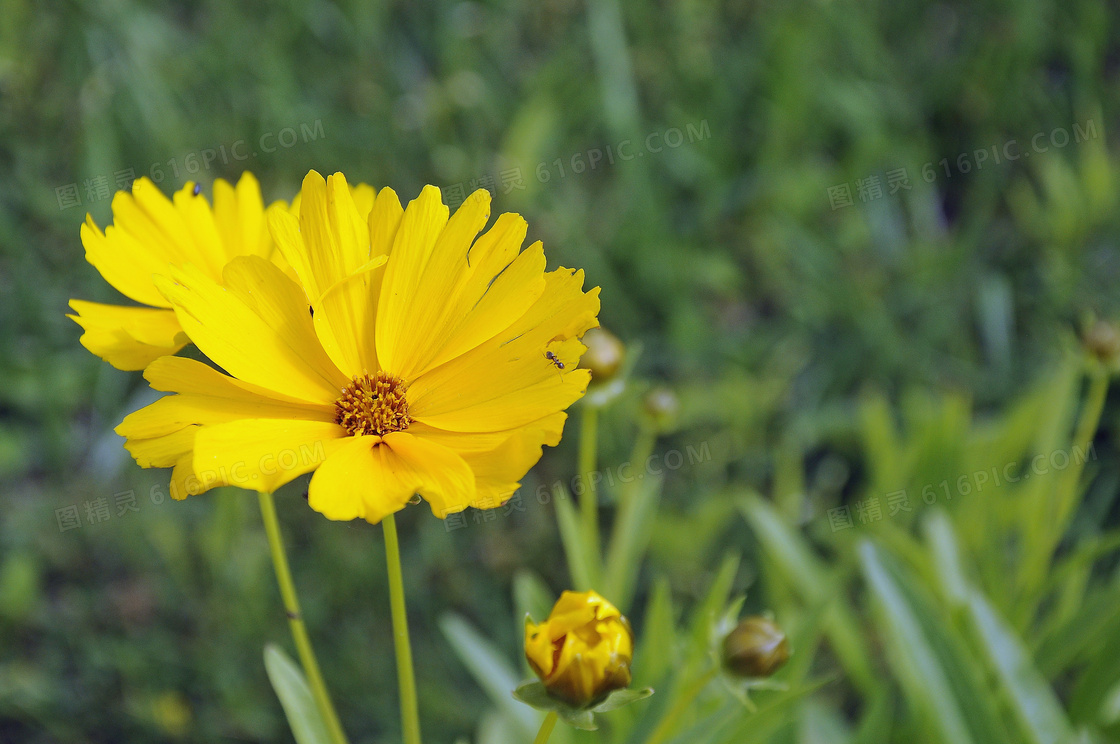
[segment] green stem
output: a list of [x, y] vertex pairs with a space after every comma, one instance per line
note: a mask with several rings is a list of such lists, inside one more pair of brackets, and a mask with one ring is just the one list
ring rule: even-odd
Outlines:
[[558, 719], [558, 714], [554, 711], [550, 711], [543, 721], [539, 730], [532, 744], [545, 744], [548, 740], [553, 730]]
[[333, 744], [347, 744], [347, 739], [334, 708], [319, 668], [300, 609], [299, 602], [284, 549], [272, 494], [260, 491], [258, 497], [275, 573], [292, 635], [307, 681], [320, 714], [327, 728]]
[[[1070, 508], [1088, 456], [1087, 451], [1098, 428], [1107, 396], [1109, 384], [1109, 373], [1099, 365], [1094, 365], [1090, 372], [1090, 384], [1083, 410], [1077, 424], [1074, 440], [1074, 451], [1071, 455], [1073, 466], [1064, 483], [1064, 498], [1059, 500], [1059, 506]], [[1068, 513], [1059, 515], [1063, 522]], [[1085, 453], [1081, 458], [1076, 456], [1078, 452]]]
[[662, 719], [645, 744], [659, 744], [670, 736], [678, 722], [678, 721], [695, 699], [712, 680], [717, 674], [717, 670], [712, 668], [695, 681], [690, 687], [686, 689], [676, 701], [670, 710]]
[[405, 596], [398, 538], [394, 515], [390, 514], [383, 519], [392, 622], [397, 665], [403, 738], [404, 744], [420, 744], [421, 740], [417, 697], [406, 611]]
[[[618, 506], [606, 553], [604, 590], [615, 605], [625, 612], [632, 597], [634, 578], [637, 574], [644, 549], [637, 546], [638, 541], [648, 539], [648, 533], [641, 534], [635, 521], [636, 511], [643, 505], [638, 503], [638, 487], [641, 482], [637, 477], [620, 487]], [[639, 477], [643, 474], [656, 443], [658, 433], [651, 427], [643, 425], [639, 430], [629, 461], [632, 467], [641, 469]]]
[[1076, 424], [1073, 440], [1073, 449], [1069, 454], [1071, 466], [1058, 485], [1056, 498], [1052, 499], [1053, 512], [1047, 522], [1050, 527], [1050, 539], [1044, 559], [1048, 562], [1066, 530], [1067, 523], [1074, 510], [1085, 462], [1088, 458], [1088, 450], [1099, 425], [1109, 386], [1109, 374], [1099, 365], [1093, 365], [1089, 371], [1089, 385], [1086, 398]]
[[591, 567], [593, 576], [599, 577], [601, 569], [601, 548], [598, 521], [598, 505], [596, 465], [597, 449], [598, 408], [585, 403], [582, 408], [578, 463], [578, 476], [583, 486], [583, 492], [580, 497], [580, 505], [584, 540], [596, 564]]

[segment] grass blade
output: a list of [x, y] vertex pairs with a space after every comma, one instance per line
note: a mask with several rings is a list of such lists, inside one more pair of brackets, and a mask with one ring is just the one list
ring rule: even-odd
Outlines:
[[319, 712], [307, 682], [300, 668], [277, 646], [270, 644], [264, 648], [264, 664], [270, 681], [283, 708], [295, 741], [299, 744], [331, 744], [328, 730]]

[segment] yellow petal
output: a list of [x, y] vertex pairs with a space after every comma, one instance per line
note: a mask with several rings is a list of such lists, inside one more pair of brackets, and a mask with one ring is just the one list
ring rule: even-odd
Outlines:
[[433, 186], [426, 186], [418, 197], [409, 204], [400, 221], [386, 267], [377, 313], [376, 343], [381, 367], [398, 375], [401, 366], [409, 361], [412, 346], [417, 340], [415, 333], [417, 327], [413, 314], [417, 309], [413, 304], [425, 269], [448, 218], [448, 208], [441, 202], [439, 189]]
[[223, 179], [216, 179], [213, 186], [213, 203], [214, 218], [223, 245], [226, 261], [240, 255], [257, 255], [268, 259], [273, 251], [273, 245], [266, 225], [263, 201], [258, 181], [249, 171], [242, 174], [235, 187]]
[[385, 368], [407, 379], [413, 379], [481, 344], [506, 328], [538, 299], [545, 287], [543, 250], [538, 242], [523, 254], [517, 255], [527, 227], [518, 215], [501, 215], [492, 230], [475, 240], [490, 215], [490, 196], [485, 190], [478, 190], [469, 197], [442, 229], [427, 261], [414, 269], [421, 272], [416, 281], [405, 286], [404, 293], [382, 308], [387, 314], [378, 321], [389, 329], [378, 333], [400, 338], [400, 349], [381, 360]]
[[[369, 235], [364, 218], [355, 205], [348, 186], [342, 174], [334, 174], [327, 180], [313, 170], [308, 173], [303, 182], [298, 223], [301, 241], [295, 241], [290, 238], [290, 220], [285, 228], [283, 242], [276, 236], [285, 257], [300, 276], [313, 306], [318, 310], [318, 298], [329, 288], [369, 261]], [[292, 255], [294, 251], [304, 255]]]
[[[187, 494], [199, 493], [223, 482], [219, 479], [195, 477], [193, 466], [193, 450], [197, 432], [210, 425], [250, 419], [305, 420], [329, 425], [334, 432], [334, 406], [308, 404], [229, 377], [197, 361], [169, 356], [157, 360], [145, 370], [145, 376], [156, 390], [177, 390], [179, 394], [167, 396], [125, 417], [115, 431], [127, 439], [126, 447], [143, 467], [176, 467], [172, 477], [172, 496], [183, 499]], [[255, 488], [255, 483], [239, 484]]]
[[[440, 429], [465, 432], [495, 431], [516, 428], [565, 408], [582, 396], [590, 379], [587, 370], [574, 369], [584, 348], [576, 338], [595, 324], [599, 307], [598, 288], [582, 293], [583, 272], [561, 269], [546, 275], [547, 288], [526, 314], [495, 338], [410, 382], [409, 394], [410, 412], [414, 419]], [[550, 351], [564, 369], [560, 369], [547, 355]]]
[[170, 494], [174, 500], [182, 500], [191, 495], [196, 495], [199, 491], [191, 491], [189, 486], [193, 485], [197, 486], [198, 482], [193, 473], [193, 438], [189, 450], [185, 451], [173, 467], [169, 487]]
[[[469, 268], [467, 261], [472, 242], [485, 225], [490, 215], [490, 195], [481, 189], [470, 196], [442, 228], [428, 258], [415, 280], [397, 287], [405, 292], [386, 306], [385, 324], [400, 326], [400, 338], [405, 341], [392, 355], [389, 370], [407, 379], [413, 378], [425, 369], [425, 363], [435, 356], [443, 346], [450, 322], [459, 322], [460, 316], [449, 322], [447, 315], [448, 309], [456, 309], [457, 291]], [[410, 246], [401, 246], [408, 252]]]
[[[314, 325], [323, 347], [337, 367], [350, 377], [378, 369], [374, 347], [374, 315], [382, 274], [379, 268], [385, 259], [381, 257], [370, 258], [369, 232], [360, 208], [356, 206], [344, 177], [338, 173], [325, 180], [312, 170], [305, 179], [301, 195], [299, 220], [283, 209], [271, 210], [269, 214], [270, 226], [279, 249], [300, 279], [314, 311]], [[373, 204], [372, 189], [367, 187], [353, 192]]]
[[370, 237], [370, 257], [388, 255], [392, 248], [404, 211], [395, 192], [388, 187], [378, 193], [368, 216], [368, 225]]
[[215, 424], [245, 419], [302, 419], [333, 423], [335, 412], [325, 407], [279, 401], [240, 390], [238, 396], [185, 394], [169, 395], [128, 415], [116, 429], [117, 433], [130, 439], [142, 439], [156, 437], [193, 425]]
[[[170, 307], [169, 303], [161, 296], [152, 283], [151, 275], [164, 271], [174, 256], [157, 245], [144, 245], [119, 228], [109, 226], [107, 235], [101, 231], [91, 217], [87, 216], [86, 222], [81, 227], [80, 233], [87, 261], [96, 268], [105, 280], [124, 295], [138, 302], [157, 307]], [[123, 198], [131, 198], [120, 192], [113, 200], [114, 208]]]
[[449, 449], [404, 432], [392, 432], [383, 437], [361, 437], [346, 445], [338, 462], [332, 462], [333, 457], [314, 475], [309, 493], [309, 505], [332, 519], [351, 519], [360, 516], [372, 523], [377, 523], [386, 515], [399, 510], [417, 493], [427, 500], [436, 516], [443, 517], [466, 508], [474, 497], [473, 476], [465, 461]]
[[81, 326], [84, 332], [80, 340], [83, 346], [115, 367], [126, 371], [142, 369], [159, 357], [175, 353], [189, 342], [172, 310], [120, 306], [72, 300], [69, 304], [78, 314], [68, 316]]
[[[133, 182], [131, 192], [120, 191], [115, 194], [111, 205], [114, 218], [113, 229], [128, 235], [146, 250], [163, 257], [166, 262], [180, 264], [196, 259], [194, 247], [180, 215], [170, 200], [145, 176]], [[204, 264], [196, 260], [196, 264]]]
[[269, 418], [265, 419], [247, 419], [199, 427], [195, 438], [193, 468], [194, 474], [205, 488], [221, 485], [233, 485], [250, 490], [273, 491], [293, 479], [322, 465], [349, 437], [345, 429], [332, 422]]
[[195, 427], [181, 429], [169, 435], [147, 439], [133, 439], [126, 442], [125, 446], [141, 467], [173, 467], [184, 454], [190, 451], [193, 444]]
[[526, 658], [534, 668], [535, 673], [542, 677], [546, 677], [551, 674], [554, 661], [552, 641], [547, 621], [540, 624], [526, 622], [525, 635], [525, 646]]
[[[546, 264], [542, 244], [538, 241], [518, 255], [521, 241], [524, 235], [524, 221], [516, 215], [501, 215], [493, 228], [477, 240], [470, 253], [472, 265], [463, 271], [460, 284], [438, 331], [443, 339], [441, 346], [431, 358], [426, 359], [421, 370], [415, 376], [457, 357], [489, 340], [512, 324], [514, 319], [522, 317], [542, 295], [546, 286], [544, 272]], [[511, 254], [509, 261], [502, 263]]]
[[208, 275], [214, 278], [220, 277], [223, 268], [229, 257], [218, 230], [213, 213], [205, 196], [200, 193], [194, 193], [194, 183], [188, 182], [185, 187], [173, 195], [173, 204], [181, 219], [191, 243], [191, 254], [186, 262], [207, 270]]
[[[442, 310], [422, 337], [433, 339], [420, 354], [413, 370], [405, 373], [408, 378], [414, 378], [488, 341], [524, 315], [545, 290], [545, 257], [540, 241], [518, 254], [525, 231], [525, 222], [518, 215], [502, 215], [491, 230], [480, 237], [470, 248], [468, 256], [458, 255], [456, 264], [446, 267], [442, 276], [433, 273], [430, 265], [421, 291], [428, 295], [416, 302], [422, 306], [428, 303]], [[464, 211], [465, 205], [456, 214], [456, 218]]]
[[559, 443], [567, 414], [559, 412], [511, 431], [472, 433], [451, 432], [434, 429], [421, 423], [412, 424], [409, 433], [441, 444], [456, 452], [467, 462], [475, 476], [476, 497], [472, 505], [478, 508], [496, 508], [509, 500], [520, 485], [519, 481], [540, 458], [543, 445], [555, 446]]
[[158, 359], [145, 369], [144, 376], [154, 390], [216, 397], [237, 402], [251, 402], [262, 398], [264, 402], [292, 403], [317, 412], [326, 420], [334, 415], [336, 410], [333, 404], [314, 404], [292, 396], [286, 396], [273, 390], [228, 376], [201, 362], [186, 358], [169, 356]]
[[313, 476], [308, 492], [309, 505], [329, 519], [346, 521], [361, 517], [375, 524], [386, 516], [403, 508], [415, 492], [415, 484], [403, 481], [395, 475], [400, 468], [394, 468], [391, 463], [395, 458], [378, 436], [360, 436], [347, 441], [320, 466]]
[[280, 393], [311, 402], [332, 403], [349, 381], [329, 359], [316, 337], [302, 290], [274, 265], [257, 257], [250, 256], [233, 259], [224, 272], [226, 287], [221, 287], [194, 269], [172, 270], [172, 280], [157, 278], [157, 285], [173, 304], [182, 327], [203, 353], [235, 377]]
[[375, 341], [376, 303], [380, 290], [386, 256], [378, 256], [324, 292], [315, 308], [314, 323], [315, 331], [323, 347], [339, 369], [347, 376], [352, 377], [378, 370]]

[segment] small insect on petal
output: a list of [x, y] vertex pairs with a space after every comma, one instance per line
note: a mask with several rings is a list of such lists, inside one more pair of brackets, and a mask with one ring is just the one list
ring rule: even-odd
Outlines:
[[202, 189], [201, 184], [196, 183], [193, 188], [193, 194], [194, 196], [198, 196], [201, 192]]

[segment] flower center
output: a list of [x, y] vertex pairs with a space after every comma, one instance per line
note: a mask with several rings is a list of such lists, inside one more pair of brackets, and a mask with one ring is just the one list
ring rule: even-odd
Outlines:
[[336, 402], [337, 415], [335, 421], [355, 436], [374, 435], [382, 436], [388, 433], [407, 429], [413, 420], [409, 415], [409, 407], [406, 398], [407, 385], [401, 378], [379, 371], [375, 376], [366, 374], [354, 378], [350, 385], [344, 388], [341, 396]]

